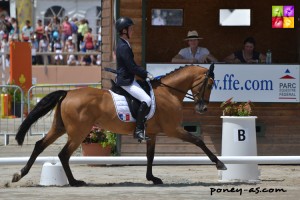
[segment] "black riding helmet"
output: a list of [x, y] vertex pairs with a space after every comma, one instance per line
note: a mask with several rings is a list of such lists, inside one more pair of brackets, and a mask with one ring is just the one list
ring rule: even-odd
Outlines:
[[116, 22], [116, 24], [115, 22], [116, 29], [119, 33], [124, 29], [129, 27], [130, 26], [134, 25], [133, 20], [127, 17], [120, 17]]

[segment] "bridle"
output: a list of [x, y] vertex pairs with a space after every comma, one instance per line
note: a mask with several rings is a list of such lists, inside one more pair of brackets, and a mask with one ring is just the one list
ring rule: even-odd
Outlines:
[[[186, 98], [190, 99], [194, 101], [196, 100], [196, 103], [201, 103], [205, 101], [204, 98], [205, 90], [207, 86], [209, 77], [210, 78], [214, 78], [209, 76], [212, 76], [208, 70], [205, 75], [205, 77], [203, 85], [204, 89], [203, 88], [201, 96], [200, 98], [196, 97], [201, 93], [201, 87], [197, 93], [193, 94], [186, 93], [186, 92], [181, 90], [168, 85], [161, 82], [161, 80], [158, 81], [160, 81], [159, 84], [169, 88], [183, 94], [185, 94], [185, 98]], [[200, 81], [200, 82], [190, 88], [191, 90], [196, 87], [202, 83], [202, 81]]]

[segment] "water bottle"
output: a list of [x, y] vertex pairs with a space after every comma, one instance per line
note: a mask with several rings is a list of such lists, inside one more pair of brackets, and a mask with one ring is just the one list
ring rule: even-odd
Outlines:
[[268, 50], [266, 54], [266, 64], [271, 64], [272, 62], [272, 54], [271, 50]]

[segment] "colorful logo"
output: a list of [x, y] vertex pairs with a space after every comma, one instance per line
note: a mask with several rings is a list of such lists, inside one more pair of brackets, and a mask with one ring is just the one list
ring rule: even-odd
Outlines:
[[286, 69], [285, 73], [286, 74], [279, 79], [296, 79], [292, 76], [288, 74], [290, 74], [290, 70], [288, 69]]
[[292, 5], [274, 5], [276, 6], [272, 6], [272, 28], [294, 28], [294, 6]]
[[298, 85], [296, 78], [292, 76], [290, 70], [288, 69], [287, 68], [282, 77], [280, 77], [279, 88], [279, 99], [297, 99], [297, 95]]

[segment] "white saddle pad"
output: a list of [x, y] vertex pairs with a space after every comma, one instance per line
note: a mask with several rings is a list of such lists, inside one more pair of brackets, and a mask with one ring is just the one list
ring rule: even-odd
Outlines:
[[[114, 93], [113, 91], [109, 90], [113, 98], [114, 103], [118, 117], [121, 121], [128, 122], [135, 122], [136, 120], [132, 115], [129, 108], [128, 104], [125, 97], [121, 95]], [[151, 106], [149, 113], [146, 117], [147, 119], [148, 120], [154, 116], [156, 106], [154, 93], [153, 92], [151, 84], [149, 84], [150, 88]]]

